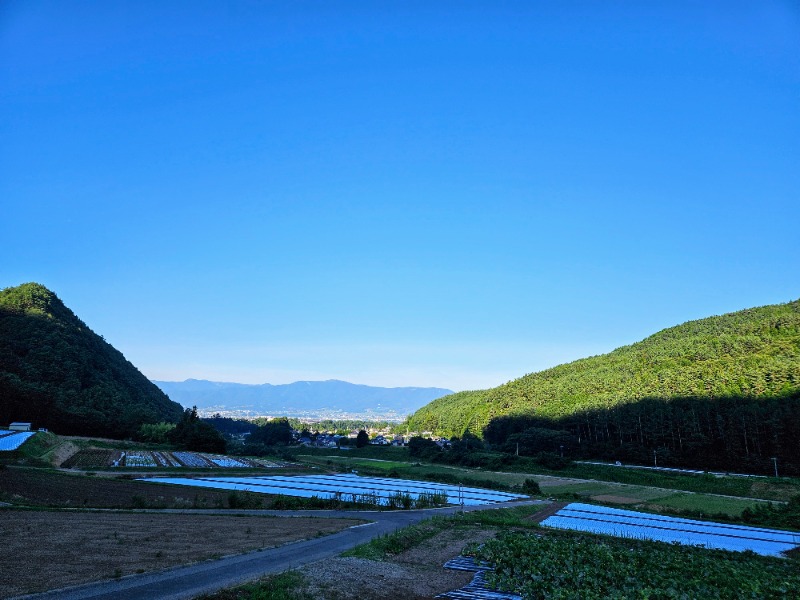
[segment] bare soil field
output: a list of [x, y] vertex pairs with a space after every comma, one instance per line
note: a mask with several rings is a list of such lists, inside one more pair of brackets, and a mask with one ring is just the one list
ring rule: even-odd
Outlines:
[[54, 589], [87, 582], [156, 570], [274, 546], [333, 533], [362, 522], [350, 519], [292, 518], [249, 516], [220, 516], [216, 515], [42, 511], [0, 509], [0, 539], [4, 540], [0, 564], [0, 598]]
[[201, 507], [206, 508], [224, 507], [228, 505], [229, 492], [202, 488], [187, 488], [171, 485], [162, 485], [132, 481], [128, 475], [125, 479], [91, 476], [81, 473], [68, 473], [29, 468], [8, 467], [0, 470], [0, 501], [37, 506], [55, 507], [132, 508], [158, 507], [173, 508]]

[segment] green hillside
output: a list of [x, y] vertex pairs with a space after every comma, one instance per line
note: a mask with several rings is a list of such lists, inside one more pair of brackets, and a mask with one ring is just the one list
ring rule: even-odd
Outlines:
[[458, 393], [437, 399], [410, 416], [408, 425], [414, 430], [429, 430], [445, 435], [461, 435], [467, 429], [499, 444], [530, 428], [549, 429], [563, 433], [558, 442], [547, 450], [560, 450], [562, 444], [585, 453], [610, 455], [612, 448], [642, 448], [662, 448], [673, 458], [701, 451], [746, 459], [761, 460], [770, 453], [788, 453], [788, 434], [795, 431], [800, 420], [797, 406], [800, 396], [800, 300], [786, 304], [767, 306], [690, 322], [660, 332], [636, 344], [529, 375], [490, 390]]
[[62, 434], [101, 435], [108, 437], [125, 437], [133, 434], [142, 422], [177, 421], [182, 417], [182, 406], [173, 402], [107, 342], [92, 331], [48, 289], [36, 283], [28, 283], [16, 287], [0, 290], [0, 424], [12, 421], [30, 421], [37, 427], [45, 427]]

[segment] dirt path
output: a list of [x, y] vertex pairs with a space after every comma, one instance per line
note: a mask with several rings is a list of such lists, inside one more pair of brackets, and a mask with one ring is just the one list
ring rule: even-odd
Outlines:
[[535, 523], [540, 523], [549, 517], [553, 515], [561, 509], [569, 504], [569, 502], [552, 502], [547, 507], [528, 518]]

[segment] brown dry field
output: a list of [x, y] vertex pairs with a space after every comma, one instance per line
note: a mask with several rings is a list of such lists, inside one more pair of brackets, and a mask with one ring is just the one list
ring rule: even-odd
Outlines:
[[362, 522], [357, 520], [219, 515], [40, 511], [0, 509], [0, 537], [3, 541], [3, 556], [0, 562], [0, 598], [54, 589], [77, 584], [166, 568], [274, 546], [333, 533]]
[[339, 557], [307, 565], [301, 569], [306, 581], [305, 591], [310, 597], [328, 600], [356, 600], [383, 599], [389, 597], [407, 600], [425, 600], [434, 598], [438, 594], [460, 588], [472, 581], [474, 573], [444, 569], [444, 563], [460, 555], [462, 549], [470, 542], [481, 542], [495, 536], [494, 530], [476, 528], [471, 530], [463, 529], [452, 529], [441, 532], [418, 546], [380, 562], [356, 557]]
[[[131, 479], [140, 475], [133, 473], [89, 476], [82, 472], [48, 470], [31, 468], [8, 467], [0, 470], [0, 500], [21, 505], [72, 508], [221, 508], [228, 507], [230, 491], [140, 482]], [[269, 508], [273, 497], [263, 495], [263, 508]], [[253, 470], [253, 475], [263, 474], [263, 471]], [[174, 476], [187, 476], [182, 473], [175, 473]]]

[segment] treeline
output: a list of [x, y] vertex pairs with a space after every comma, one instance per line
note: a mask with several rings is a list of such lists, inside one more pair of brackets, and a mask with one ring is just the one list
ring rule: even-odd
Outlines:
[[178, 422], [182, 415], [182, 406], [173, 402], [107, 342], [92, 331], [50, 291], [38, 284], [30, 283], [0, 291], [0, 422], [29, 421], [36, 427], [44, 427], [63, 434], [125, 438], [134, 436], [142, 423]]
[[247, 419], [224, 417], [219, 414], [202, 419], [227, 436], [238, 436], [244, 434], [251, 434], [257, 431], [259, 427], [264, 427], [276, 422], [287, 423], [293, 429], [299, 432], [305, 431], [311, 433], [331, 432], [345, 435], [353, 431], [372, 429], [382, 429], [388, 427], [389, 423], [385, 421], [347, 420], [326, 420], [310, 422], [295, 418], [289, 418], [283, 417], [272, 419], [263, 418]]
[[276, 453], [276, 449], [290, 445], [293, 440], [293, 428], [287, 418], [245, 420], [214, 415], [213, 417], [200, 419], [203, 424], [225, 440], [227, 452], [231, 454], [254, 456], [262, 456]]
[[549, 419], [522, 415], [495, 418], [483, 431], [484, 439], [495, 448], [508, 452], [531, 456], [545, 451], [576, 459], [595, 458], [641, 464], [774, 474], [775, 458], [781, 474], [800, 474], [800, 391], [785, 396], [766, 398], [695, 398], [647, 399], [606, 409], [581, 411], [558, 419]]

